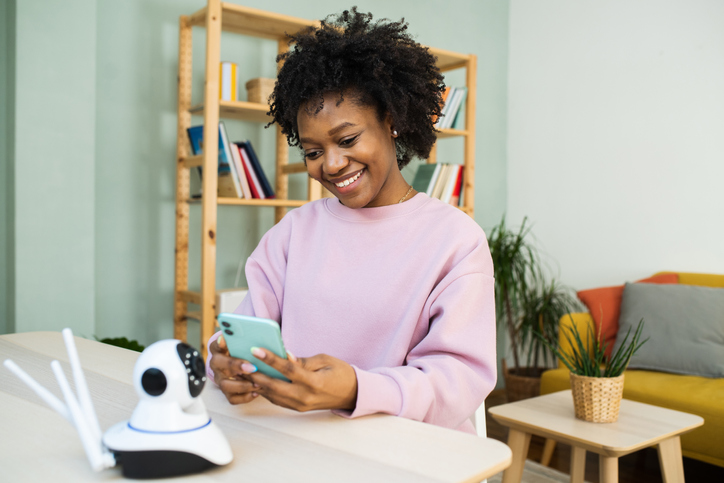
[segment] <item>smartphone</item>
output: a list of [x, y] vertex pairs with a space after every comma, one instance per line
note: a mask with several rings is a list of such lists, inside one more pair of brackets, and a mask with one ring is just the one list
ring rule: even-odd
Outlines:
[[256, 347], [267, 349], [283, 359], [288, 357], [282, 341], [280, 327], [276, 321], [270, 319], [227, 313], [220, 313], [218, 317], [219, 324], [231, 356], [245, 360], [255, 365], [260, 373], [282, 380], [289, 381], [283, 374], [252, 355], [251, 348]]

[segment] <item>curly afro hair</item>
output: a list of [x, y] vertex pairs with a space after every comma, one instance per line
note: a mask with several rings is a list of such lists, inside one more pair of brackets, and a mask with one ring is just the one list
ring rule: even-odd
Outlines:
[[385, 19], [373, 21], [371, 14], [359, 13], [355, 7], [335, 16], [329, 16], [317, 27], [309, 27], [290, 37], [291, 51], [278, 55], [277, 62], [283, 62], [270, 102], [270, 114], [279, 125], [290, 146], [300, 146], [297, 118], [300, 107], [317, 114], [323, 107], [324, 93], [339, 92], [339, 103], [343, 102], [345, 95], [356, 103], [375, 108], [381, 121], [389, 114], [399, 135], [396, 140], [397, 160], [400, 169], [409, 163], [414, 155], [426, 160], [436, 139], [436, 131], [433, 121], [439, 114], [444, 84], [434, 56], [423, 46], [413, 40], [407, 30], [407, 24], [403, 19], [396, 23]]

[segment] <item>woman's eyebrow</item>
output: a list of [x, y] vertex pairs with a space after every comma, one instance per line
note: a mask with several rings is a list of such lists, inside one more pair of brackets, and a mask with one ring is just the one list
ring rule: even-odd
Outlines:
[[[356, 126], [356, 124], [349, 122], [344, 122], [333, 128], [328, 131], [328, 136], [332, 136], [336, 134], [340, 131], [348, 127], [352, 127]], [[305, 142], [311, 142], [313, 141], [309, 138], [300, 138], [300, 142], [304, 143]]]
[[356, 126], [356, 125], [350, 122], [343, 122], [343, 123], [335, 127], [328, 131], [328, 135], [331, 136], [335, 135], [337, 133], [345, 128], [352, 126]]

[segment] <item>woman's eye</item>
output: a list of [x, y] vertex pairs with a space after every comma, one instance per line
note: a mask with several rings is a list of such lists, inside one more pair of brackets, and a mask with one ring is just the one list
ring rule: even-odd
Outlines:
[[311, 152], [306, 152], [304, 155], [305, 159], [309, 159], [312, 160], [318, 158], [321, 153], [318, 151], [313, 151]]
[[342, 146], [348, 146], [352, 144], [358, 139], [359, 135], [357, 135], [355, 136], [341, 140], [339, 144]]

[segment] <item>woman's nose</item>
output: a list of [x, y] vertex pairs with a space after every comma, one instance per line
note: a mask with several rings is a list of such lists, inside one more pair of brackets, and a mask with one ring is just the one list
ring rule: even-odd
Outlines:
[[325, 173], [331, 175], [338, 173], [344, 169], [349, 163], [348, 158], [342, 153], [332, 151], [326, 156], [323, 164], [323, 168]]

